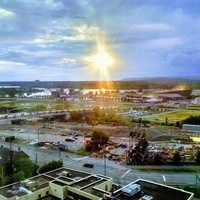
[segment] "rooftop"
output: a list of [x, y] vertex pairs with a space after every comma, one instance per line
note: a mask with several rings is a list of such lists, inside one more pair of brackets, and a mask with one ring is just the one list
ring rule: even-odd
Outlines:
[[[103, 198], [104, 195], [110, 196], [113, 195], [114, 199], [119, 200], [123, 200], [130, 199], [139, 200], [142, 196], [146, 195], [151, 198], [151, 197], [155, 200], [174, 200], [178, 199], [187, 200], [193, 199], [193, 193], [171, 187], [161, 184], [140, 179], [129, 184], [125, 186], [114, 184], [112, 178], [97, 174], [92, 174], [63, 167], [53, 171], [36, 176], [20, 182], [5, 186], [0, 188], [0, 199], [5, 199], [15, 197], [20, 197], [31, 194], [32, 196], [31, 198], [44, 198], [48, 196], [55, 196], [55, 199], [61, 196], [64, 199], [70, 199], [70, 196], [66, 198], [66, 194], [70, 194], [73, 198], [73, 195], [78, 196], [80, 199], [87, 196], [87, 199], [92, 199], [92, 196], [99, 200]], [[37, 196], [40, 192], [42, 188], [47, 193], [42, 192], [39, 197]], [[62, 188], [58, 194], [54, 192], [58, 188]]]

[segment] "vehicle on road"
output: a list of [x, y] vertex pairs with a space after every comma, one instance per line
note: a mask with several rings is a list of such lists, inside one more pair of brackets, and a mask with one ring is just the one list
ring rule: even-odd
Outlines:
[[94, 164], [90, 163], [84, 163], [83, 166], [86, 167], [90, 168], [94, 168]]

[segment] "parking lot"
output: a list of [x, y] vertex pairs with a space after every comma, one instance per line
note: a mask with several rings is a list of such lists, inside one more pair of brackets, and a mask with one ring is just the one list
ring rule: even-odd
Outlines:
[[[14, 136], [15, 139], [20, 143], [29, 145], [33, 145], [39, 141], [41, 144], [41, 148], [48, 148], [49, 144], [58, 143], [64, 144], [68, 146], [68, 149], [74, 150], [75, 151], [80, 149], [84, 147], [84, 135], [85, 134], [80, 131], [74, 131], [73, 129], [69, 129], [67, 126], [63, 126], [55, 127], [59, 125], [58, 124], [54, 124], [51, 128], [43, 126], [43, 125], [38, 126], [24, 125], [19, 125], [3, 124], [5, 125], [1, 125], [0, 132], [0, 137], [2, 141], [5, 141], [5, 138], [8, 137]], [[66, 138], [71, 138], [76, 135], [76, 138], [72, 141], [66, 141]]]

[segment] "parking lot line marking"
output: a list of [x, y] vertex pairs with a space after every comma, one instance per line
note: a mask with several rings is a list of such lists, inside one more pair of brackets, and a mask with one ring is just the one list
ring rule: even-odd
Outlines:
[[166, 179], [164, 175], [162, 176], [164, 181], [165, 183], [166, 181]]
[[122, 178], [132, 170], [129, 170], [126, 172], [121, 176]]

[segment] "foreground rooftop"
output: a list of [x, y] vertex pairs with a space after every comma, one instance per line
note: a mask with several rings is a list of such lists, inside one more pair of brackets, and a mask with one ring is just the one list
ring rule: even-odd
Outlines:
[[120, 185], [113, 183], [113, 178], [104, 176], [97, 174], [93, 174], [75, 170], [63, 167], [44, 174], [39, 175], [20, 182], [11, 184], [0, 188], [0, 199], [2, 200], [7, 199], [18, 200], [24, 199], [29, 200], [40, 199], [44, 199], [48, 197], [48, 199], [63, 199], [61, 200], [73, 199], [90, 200], [88, 199], [97, 200], [103, 199], [130, 200], [152, 200], [150, 199], [156, 200], [160, 199], [165, 200], [175, 200], [179, 199], [184, 200], [188, 200], [193, 199], [194, 195], [189, 192], [175, 188], [141, 179], [133, 182], [125, 186]]

